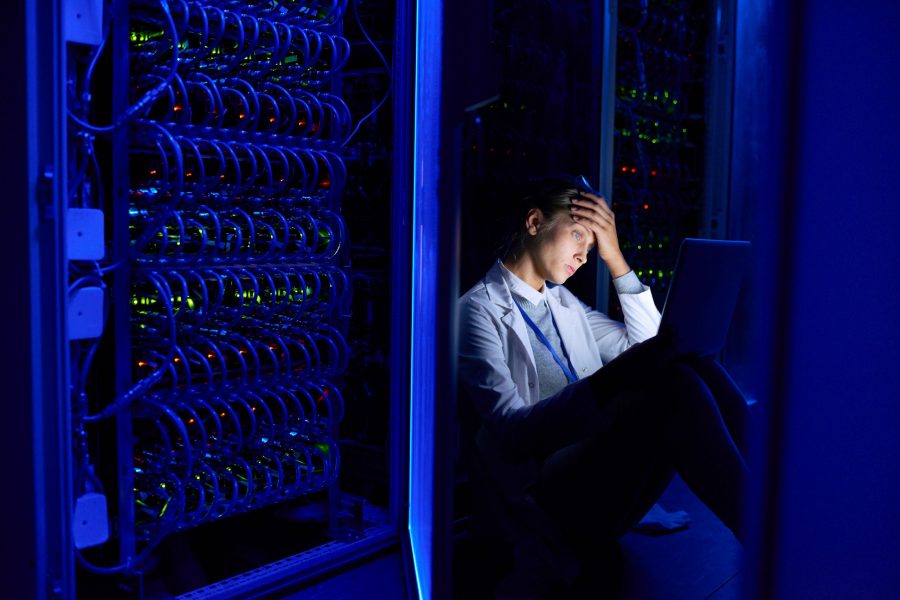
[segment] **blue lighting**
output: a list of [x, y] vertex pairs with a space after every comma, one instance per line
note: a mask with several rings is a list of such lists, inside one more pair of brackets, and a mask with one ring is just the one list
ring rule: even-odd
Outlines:
[[415, 114], [414, 118], [412, 219], [413, 237], [412, 269], [410, 420], [409, 509], [408, 527], [419, 598], [425, 600], [432, 597], [432, 550], [433, 544], [434, 446], [435, 309], [437, 270], [438, 209], [437, 204], [439, 124], [441, 80], [442, 0], [421, 0], [417, 3], [415, 66]]

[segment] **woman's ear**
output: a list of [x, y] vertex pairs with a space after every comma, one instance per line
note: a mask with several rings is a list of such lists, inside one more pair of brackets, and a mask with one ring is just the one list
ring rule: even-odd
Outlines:
[[537, 234], [541, 227], [544, 220], [542, 212], [539, 208], [533, 208], [527, 213], [525, 223], [528, 234], [533, 236]]

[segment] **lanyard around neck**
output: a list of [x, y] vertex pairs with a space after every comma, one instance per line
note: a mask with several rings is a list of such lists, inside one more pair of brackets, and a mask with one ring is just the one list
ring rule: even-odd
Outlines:
[[[527, 314], [517, 300], [513, 298], [514, 302], [527, 323], [534, 332], [537, 337], [547, 348], [557, 364], [563, 371], [569, 383], [574, 383], [577, 379], [570, 360], [564, 362], [545, 335]], [[551, 311], [550, 315], [552, 323], [558, 334], [560, 334]]]

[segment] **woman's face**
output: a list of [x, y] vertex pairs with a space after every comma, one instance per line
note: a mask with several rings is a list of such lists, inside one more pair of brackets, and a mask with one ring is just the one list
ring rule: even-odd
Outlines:
[[587, 256], [594, 243], [593, 234], [584, 226], [576, 222], [567, 214], [544, 223], [545, 230], [534, 238], [534, 244], [531, 250], [532, 258], [537, 274], [546, 280], [559, 284], [563, 283], [577, 271], [587, 260]]

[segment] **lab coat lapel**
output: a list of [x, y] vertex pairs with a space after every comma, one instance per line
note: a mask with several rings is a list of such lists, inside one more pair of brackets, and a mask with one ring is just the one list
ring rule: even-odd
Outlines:
[[516, 309], [515, 311], [511, 293], [501, 273], [499, 263], [496, 263], [493, 268], [489, 270], [484, 280], [488, 296], [499, 314], [501, 323], [514, 333], [521, 347], [528, 359], [529, 370], [530, 376], [537, 380], [536, 362], [528, 333], [528, 325]]
[[558, 329], [561, 341], [578, 378], [584, 377], [589, 370], [585, 359], [592, 355], [592, 349], [587, 345], [585, 336], [583, 332], [582, 311], [566, 306], [560, 302], [557, 290], [551, 290], [547, 295], [548, 304]]
[[[530, 340], [527, 331], [528, 326], [517, 310], [508, 307], [506, 313], [501, 318], [501, 322], [507, 327], [513, 331], [524, 349], [529, 360], [530, 365], [535, 366], [536, 362]], [[536, 374], [536, 366], [535, 368], [535, 376]]]

